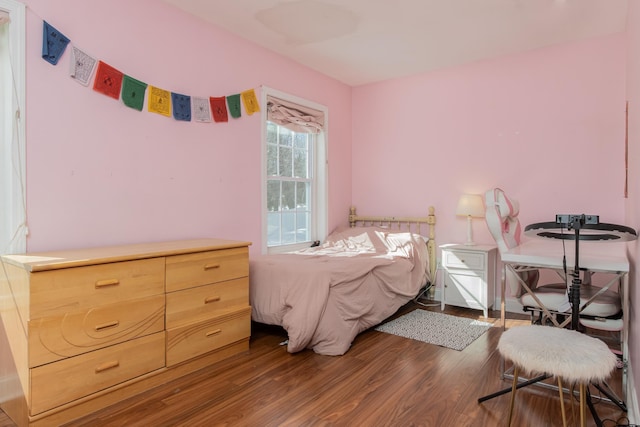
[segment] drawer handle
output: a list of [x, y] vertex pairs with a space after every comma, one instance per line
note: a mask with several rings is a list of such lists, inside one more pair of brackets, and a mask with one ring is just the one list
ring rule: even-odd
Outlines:
[[206, 297], [204, 301], [205, 304], [207, 304], [220, 301], [221, 299], [221, 297], [219, 296], [213, 296], [211, 297]]
[[207, 270], [220, 268], [220, 264], [218, 263], [214, 263], [216, 264], [207, 264], [204, 266], [204, 270]]
[[110, 328], [119, 326], [119, 321], [115, 320], [117, 321], [114, 321], [98, 325], [95, 326], [95, 331], [99, 331]]
[[206, 337], [208, 337], [219, 334], [223, 331], [221, 329], [217, 329], [212, 331], [206, 332]]
[[119, 366], [119, 361], [110, 361], [112, 362], [107, 362], [100, 365], [95, 368], [95, 373], [100, 373], [105, 371], [111, 369], [115, 368]]
[[104, 280], [100, 280], [95, 283], [95, 288], [99, 288], [112, 286], [119, 285], [119, 283], [120, 283], [118, 279], [108, 279]]

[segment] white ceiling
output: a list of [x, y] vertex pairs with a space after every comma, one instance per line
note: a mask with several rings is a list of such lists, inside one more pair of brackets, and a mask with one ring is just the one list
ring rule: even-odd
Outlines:
[[162, 0], [198, 17], [345, 83], [354, 86], [410, 75], [547, 46], [625, 31], [627, 0], [283, 0]]

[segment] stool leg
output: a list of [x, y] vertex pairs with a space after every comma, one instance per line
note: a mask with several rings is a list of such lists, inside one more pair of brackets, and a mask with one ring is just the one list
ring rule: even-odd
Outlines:
[[564, 398], [562, 382], [561, 377], [558, 377], [558, 385], [561, 410], [562, 417], [563, 427], [567, 427], [566, 415], [565, 411]]
[[584, 383], [579, 384], [580, 406], [580, 426], [582, 427], [586, 427], [586, 391], [585, 389], [586, 387]]
[[514, 365], [513, 378], [512, 388], [510, 402], [508, 419], [508, 423], [507, 426], [510, 427], [511, 425], [512, 418], [514, 406], [516, 391], [517, 391], [518, 377], [519, 372], [518, 367], [517, 365]]

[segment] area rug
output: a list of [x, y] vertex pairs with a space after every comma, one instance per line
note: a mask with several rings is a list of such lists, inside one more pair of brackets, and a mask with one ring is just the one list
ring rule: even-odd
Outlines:
[[493, 323], [418, 309], [376, 327], [375, 330], [445, 347], [461, 351], [492, 327]]

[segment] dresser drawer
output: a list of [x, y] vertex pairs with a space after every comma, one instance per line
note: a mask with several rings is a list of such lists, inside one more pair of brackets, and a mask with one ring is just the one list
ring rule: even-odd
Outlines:
[[218, 319], [206, 321], [167, 330], [167, 366], [171, 366], [238, 341], [249, 338], [251, 327], [251, 308], [248, 307], [239, 311]]
[[166, 325], [167, 329], [175, 328], [189, 324], [222, 316], [240, 310], [249, 306], [249, 284], [248, 277], [191, 288], [180, 291], [168, 293], [166, 297]]
[[460, 251], [443, 251], [443, 267], [448, 268], [466, 269], [475, 270], [484, 270], [485, 266], [485, 254]]
[[146, 259], [70, 268], [38, 272], [31, 274], [31, 310], [30, 319], [67, 314], [68, 312], [86, 309], [96, 306], [120, 302], [126, 300], [140, 298], [164, 293], [164, 258]]
[[29, 322], [29, 368], [63, 359], [135, 338], [164, 330], [165, 300], [164, 294], [151, 297], [129, 300], [116, 304], [111, 304], [85, 310], [68, 313], [62, 316], [42, 318]]
[[31, 415], [35, 415], [93, 393], [144, 374], [164, 367], [164, 350], [165, 346], [164, 332], [154, 334], [129, 341], [99, 350], [39, 367], [30, 370], [31, 382]]
[[248, 276], [249, 272], [248, 253], [248, 247], [238, 248], [172, 256], [166, 258], [166, 291], [171, 292], [189, 288]]

